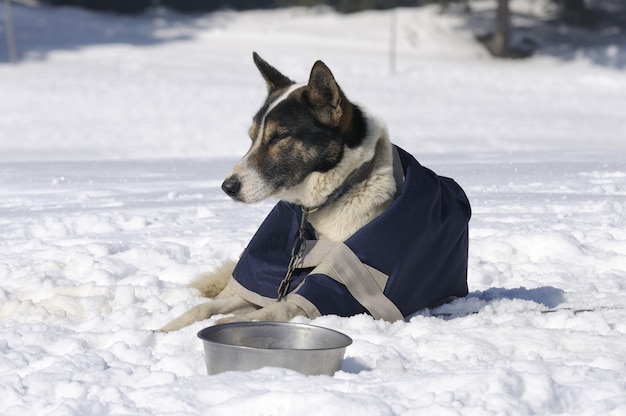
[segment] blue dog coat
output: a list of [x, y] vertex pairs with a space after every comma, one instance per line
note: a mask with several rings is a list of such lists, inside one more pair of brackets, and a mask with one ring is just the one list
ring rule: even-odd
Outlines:
[[[468, 225], [471, 214], [469, 201], [460, 186], [450, 178], [441, 177], [418, 163], [412, 156], [401, 149], [396, 148], [405, 178], [399, 194], [387, 210], [343, 242], [317, 241], [312, 226], [307, 224], [305, 235], [307, 247], [301, 266], [295, 270], [286, 300], [297, 304], [304, 309], [309, 317], [331, 314], [347, 316], [363, 313], [391, 321], [402, 318], [452, 297], [461, 297], [467, 295]], [[234, 270], [230, 285], [243, 298], [261, 307], [276, 302], [278, 288], [285, 275], [299, 227], [302, 213], [298, 206], [281, 201], [275, 206], [251, 240]]]

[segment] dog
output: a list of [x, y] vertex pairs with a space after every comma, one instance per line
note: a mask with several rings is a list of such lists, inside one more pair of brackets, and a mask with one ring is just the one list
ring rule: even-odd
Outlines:
[[[323, 314], [352, 315], [363, 312], [390, 321], [398, 320], [438, 301], [467, 294], [467, 224], [470, 214], [469, 202], [461, 188], [452, 179], [440, 177], [420, 165], [410, 155], [391, 143], [385, 123], [348, 99], [323, 61], [314, 62], [307, 83], [296, 83], [265, 61], [255, 51], [253, 60], [267, 86], [267, 98], [254, 117], [249, 132], [251, 147], [223, 182], [222, 190], [235, 201], [252, 203], [275, 197], [279, 202], [259, 229], [238, 262], [229, 261], [213, 272], [201, 276], [190, 285], [212, 301], [198, 305], [161, 328], [165, 332], [176, 330], [215, 315], [231, 315], [216, 321], [220, 323], [256, 320], [265, 321], [288, 321], [298, 316], [313, 318]], [[394, 225], [395, 221], [406, 218], [408, 222]]]

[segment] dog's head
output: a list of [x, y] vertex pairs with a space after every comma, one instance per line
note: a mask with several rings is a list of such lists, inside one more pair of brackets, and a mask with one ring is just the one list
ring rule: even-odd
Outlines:
[[254, 53], [252, 58], [267, 84], [268, 94], [266, 101], [254, 117], [249, 133], [252, 143], [250, 148], [223, 183], [222, 188], [233, 199], [244, 202], [257, 202], [272, 196], [294, 203], [303, 203], [304, 184], [311, 175], [324, 173], [332, 169], [341, 161], [345, 148], [357, 146], [364, 136], [366, 128], [361, 111], [347, 100], [327, 66], [319, 60], [313, 66], [307, 84], [296, 84]]

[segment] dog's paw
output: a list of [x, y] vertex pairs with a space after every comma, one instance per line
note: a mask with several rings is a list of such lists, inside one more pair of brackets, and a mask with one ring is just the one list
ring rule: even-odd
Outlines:
[[179, 317], [173, 320], [159, 329], [160, 332], [168, 332], [177, 331], [183, 328], [192, 324], [197, 319], [190, 317], [190, 313], [187, 314]]
[[162, 332], [166, 332], [175, 331], [181, 329], [194, 323], [194, 322], [206, 319], [214, 313], [213, 308], [213, 304], [209, 303], [205, 303], [196, 306], [191, 309], [170, 322], [164, 326], [159, 330]]
[[173, 321], [158, 329], [158, 332], [169, 332], [176, 331], [183, 328], [185, 326], [182, 326]]

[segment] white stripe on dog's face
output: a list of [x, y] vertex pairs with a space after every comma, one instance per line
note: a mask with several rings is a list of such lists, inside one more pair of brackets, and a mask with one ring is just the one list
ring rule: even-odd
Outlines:
[[231, 178], [237, 178], [240, 186], [236, 195], [230, 196], [240, 201], [249, 203], [262, 201], [272, 195], [275, 190], [272, 184], [268, 183], [256, 169], [249, 162], [251, 156], [258, 152], [263, 142], [263, 137], [265, 129], [265, 121], [267, 116], [277, 105], [285, 100], [294, 91], [306, 84], [295, 84], [290, 87], [270, 104], [261, 118], [256, 137], [253, 137], [253, 142], [249, 150], [233, 169], [229, 175], [227, 181]]

